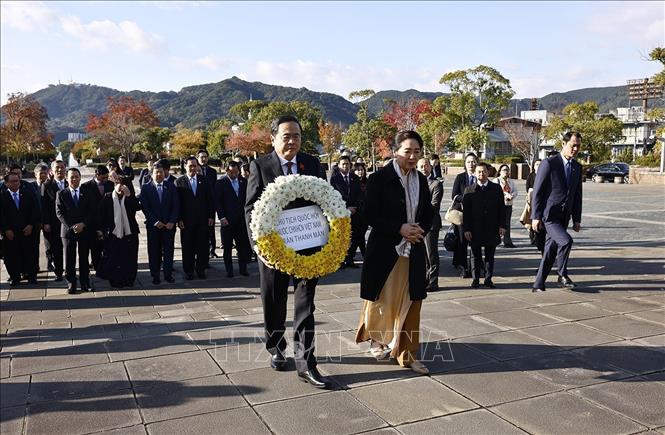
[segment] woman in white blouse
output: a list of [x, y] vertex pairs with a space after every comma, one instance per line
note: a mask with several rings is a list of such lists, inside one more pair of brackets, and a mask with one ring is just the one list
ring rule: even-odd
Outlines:
[[512, 209], [513, 201], [517, 198], [518, 194], [515, 182], [510, 177], [510, 167], [506, 164], [502, 164], [499, 168], [499, 176], [493, 181], [501, 186], [504, 196], [504, 201], [506, 213], [506, 231], [503, 239], [504, 247], [511, 248], [515, 247], [511, 239], [510, 224], [512, 213]]

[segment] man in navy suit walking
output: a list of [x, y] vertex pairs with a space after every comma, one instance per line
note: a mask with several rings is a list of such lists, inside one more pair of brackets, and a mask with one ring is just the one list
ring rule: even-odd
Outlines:
[[160, 270], [163, 263], [164, 279], [169, 283], [174, 283], [173, 272], [173, 264], [175, 229], [179, 214], [179, 198], [174, 184], [166, 181], [164, 167], [159, 162], [152, 166], [152, 174], [148, 176], [150, 181], [141, 187], [141, 202], [143, 211], [146, 218], [145, 222], [146, 228], [148, 247], [149, 266], [154, 285], [160, 284]]
[[537, 292], [545, 291], [545, 282], [556, 259], [558, 271], [558, 282], [561, 287], [576, 289], [576, 284], [569, 278], [567, 270], [568, 262], [573, 240], [566, 230], [572, 216], [573, 230], [579, 233], [581, 226], [582, 202], [582, 179], [581, 166], [574, 158], [580, 150], [582, 138], [579, 132], [567, 132], [563, 138], [563, 146], [561, 153], [542, 161], [537, 174], [532, 199], [532, 225], [535, 231], [546, 231], [546, 238], [544, 251], [532, 291]]

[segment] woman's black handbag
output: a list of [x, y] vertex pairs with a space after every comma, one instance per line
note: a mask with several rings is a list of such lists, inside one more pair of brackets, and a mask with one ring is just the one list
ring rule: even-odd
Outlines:
[[443, 243], [444, 247], [447, 251], [454, 252], [458, 244], [458, 240], [457, 229], [455, 225], [450, 225], [443, 239]]

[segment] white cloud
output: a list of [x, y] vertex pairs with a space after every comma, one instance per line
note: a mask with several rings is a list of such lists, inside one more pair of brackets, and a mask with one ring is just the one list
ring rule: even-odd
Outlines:
[[118, 23], [109, 20], [97, 21], [92, 21], [88, 23], [82, 23], [78, 17], [71, 16], [61, 18], [62, 29], [68, 34], [80, 40], [81, 44], [87, 48], [106, 48], [114, 46], [122, 46], [133, 52], [142, 53], [154, 51], [158, 50], [163, 45], [163, 41], [161, 37], [155, 34], [151, 34], [146, 32], [133, 21], [122, 21]]
[[325, 62], [317, 62], [305, 60], [296, 60], [289, 63], [280, 62], [258, 61], [245, 66], [237, 75], [246, 80], [293, 87], [305, 87], [312, 90], [332, 92], [345, 97], [353, 90], [370, 88], [377, 91], [391, 89], [404, 90], [413, 88], [423, 91], [443, 91], [442, 87], [437, 83], [441, 73], [425, 69], [397, 68], [382, 68], [366, 66], [354, 66], [338, 64], [331, 61]]
[[613, 43], [626, 41], [643, 45], [646, 50], [665, 43], [665, 3], [658, 1], [656, 2], [626, 2], [606, 3], [595, 11], [583, 25], [591, 32], [611, 39]]
[[172, 60], [177, 66], [188, 69], [203, 68], [214, 71], [218, 70], [229, 65], [229, 62], [217, 56], [212, 55], [208, 55], [203, 57], [192, 59], [177, 57], [173, 57]]
[[42, 2], [24, 1], [2, 1], [0, 4], [0, 20], [2, 25], [17, 28], [24, 31], [32, 31], [37, 30], [42, 31], [46, 31], [54, 25], [58, 23], [58, 17], [56, 13]]
[[126, 47], [130, 52], [144, 53], [158, 50], [165, 44], [159, 35], [149, 33], [144, 30], [135, 22], [129, 21], [114, 22], [110, 20], [97, 20], [84, 23], [76, 16], [64, 16], [57, 11], [49, 7], [43, 2], [37, 2], [1, 1], [1, 17], [2, 25], [12, 27], [26, 32], [39, 31], [51, 31], [58, 26], [67, 34], [78, 39], [83, 47], [96, 49], [117, 46]]
[[196, 7], [201, 6], [203, 2], [197, 1], [177, 1], [143, 1], [142, 3], [152, 6], [156, 7], [157, 9], [171, 11], [178, 11], [182, 10], [186, 7]]

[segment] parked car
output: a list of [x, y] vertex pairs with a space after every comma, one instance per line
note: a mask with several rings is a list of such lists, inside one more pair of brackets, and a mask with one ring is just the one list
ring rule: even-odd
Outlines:
[[623, 176], [623, 183], [629, 183], [629, 165], [622, 162], [616, 162], [614, 163], [605, 163], [594, 166], [588, 169], [585, 174], [586, 180], [590, 179], [595, 182], [598, 182], [601, 176], [607, 179], [611, 179], [613, 181], [614, 177]]

